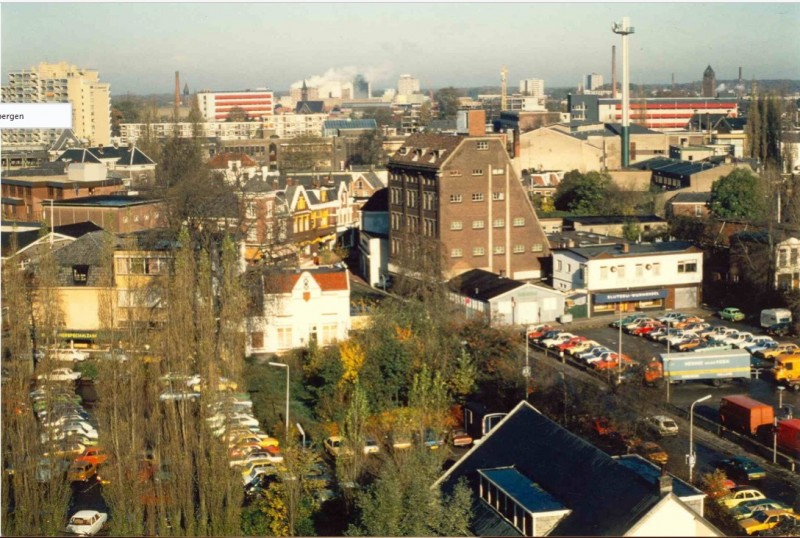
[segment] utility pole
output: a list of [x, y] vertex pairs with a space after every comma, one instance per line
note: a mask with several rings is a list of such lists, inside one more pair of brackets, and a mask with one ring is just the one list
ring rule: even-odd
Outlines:
[[507, 70], [504, 64], [501, 71], [501, 113], [506, 110], [507, 100], [506, 102], [507, 82]]
[[630, 26], [630, 19], [624, 16], [621, 23], [614, 23], [612, 29], [614, 33], [622, 36], [622, 59], [623, 63], [622, 100], [622, 167], [628, 167], [630, 163], [629, 153], [630, 149], [629, 116], [629, 84], [630, 80], [629, 73], [629, 51], [628, 36], [634, 33], [634, 28]]

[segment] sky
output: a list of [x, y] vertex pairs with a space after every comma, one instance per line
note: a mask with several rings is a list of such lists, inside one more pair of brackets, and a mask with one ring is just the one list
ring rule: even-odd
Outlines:
[[364, 74], [376, 89], [396, 87], [398, 76], [407, 73], [420, 79], [422, 88], [499, 86], [502, 66], [507, 67], [509, 88], [518, 87], [519, 79], [544, 78], [545, 87], [576, 87], [584, 74], [597, 72], [610, 82], [611, 45], [617, 45], [618, 76], [621, 80], [621, 38], [611, 32], [611, 25], [627, 15], [636, 31], [630, 38], [631, 83], [669, 83], [674, 72], [676, 83], [700, 80], [707, 65], [712, 65], [718, 80], [737, 78], [740, 65], [745, 79], [800, 79], [800, 3], [451, 3], [3, 3], [0, 7], [0, 67], [4, 84], [10, 71], [26, 69], [42, 61], [67, 63], [99, 70], [101, 81], [110, 83], [112, 94], [172, 93], [176, 69], [192, 91], [268, 88], [282, 92], [305, 77]]

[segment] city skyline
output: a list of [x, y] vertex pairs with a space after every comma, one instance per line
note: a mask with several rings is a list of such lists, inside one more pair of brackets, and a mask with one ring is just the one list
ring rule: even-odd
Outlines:
[[[500, 69], [506, 64], [511, 88], [527, 77], [544, 79], [546, 87], [576, 87], [587, 73], [600, 73], [610, 83], [611, 46], [620, 42], [610, 25], [628, 15], [637, 32], [631, 38], [631, 83], [668, 83], [674, 72], [677, 83], [699, 81], [707, 64], [713, 67], [719, 80], [737, 79], [740, 65], [746, 79], [800, 79], [800, 68], [790, 59], [800, 57], [800, 39], [794, 30], [800, 25], [800, 4], [781, 3], [765, 4], [708, 3], [704, 4], [477, 4], [473, 3], [399, 4], [227, 4], [158, 3], [147, 4], [2, 4], [2, 83], [7, 83], [9, 71], [25, 69], [44, 61], [68, 63], [100, 71], [101, 80], [111, 84], [112, 93], [171, 93], [175, 70], [193, 91], [267, 88], [283, 92], [300, 81], [326, 75], [348, 77], [361, 72], [377, 90], [396, 87], [401, 74], [412, 74], [424, 88], [500, 85]], [[92, 31], [78, 30], [86, 24]]]

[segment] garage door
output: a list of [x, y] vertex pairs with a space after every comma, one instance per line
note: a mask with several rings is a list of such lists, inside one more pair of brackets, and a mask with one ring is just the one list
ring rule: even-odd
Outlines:
[[688, 308], [695, 308], [698, 306], [697, 287], [689, 287], [685, 288], [675, 288], [675, 309]]

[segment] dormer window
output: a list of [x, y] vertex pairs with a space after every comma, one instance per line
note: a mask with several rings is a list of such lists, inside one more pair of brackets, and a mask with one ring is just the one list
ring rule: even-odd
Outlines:
[[400, 148], [399, 147], [398, 154], [401, 155], [406, 155], [408, 151], [408, 148], [404, 146]]
[[73, 285], [80, 286], [86, 286], [88, 281], [89, 265], [72, 265], [72, 275]]

